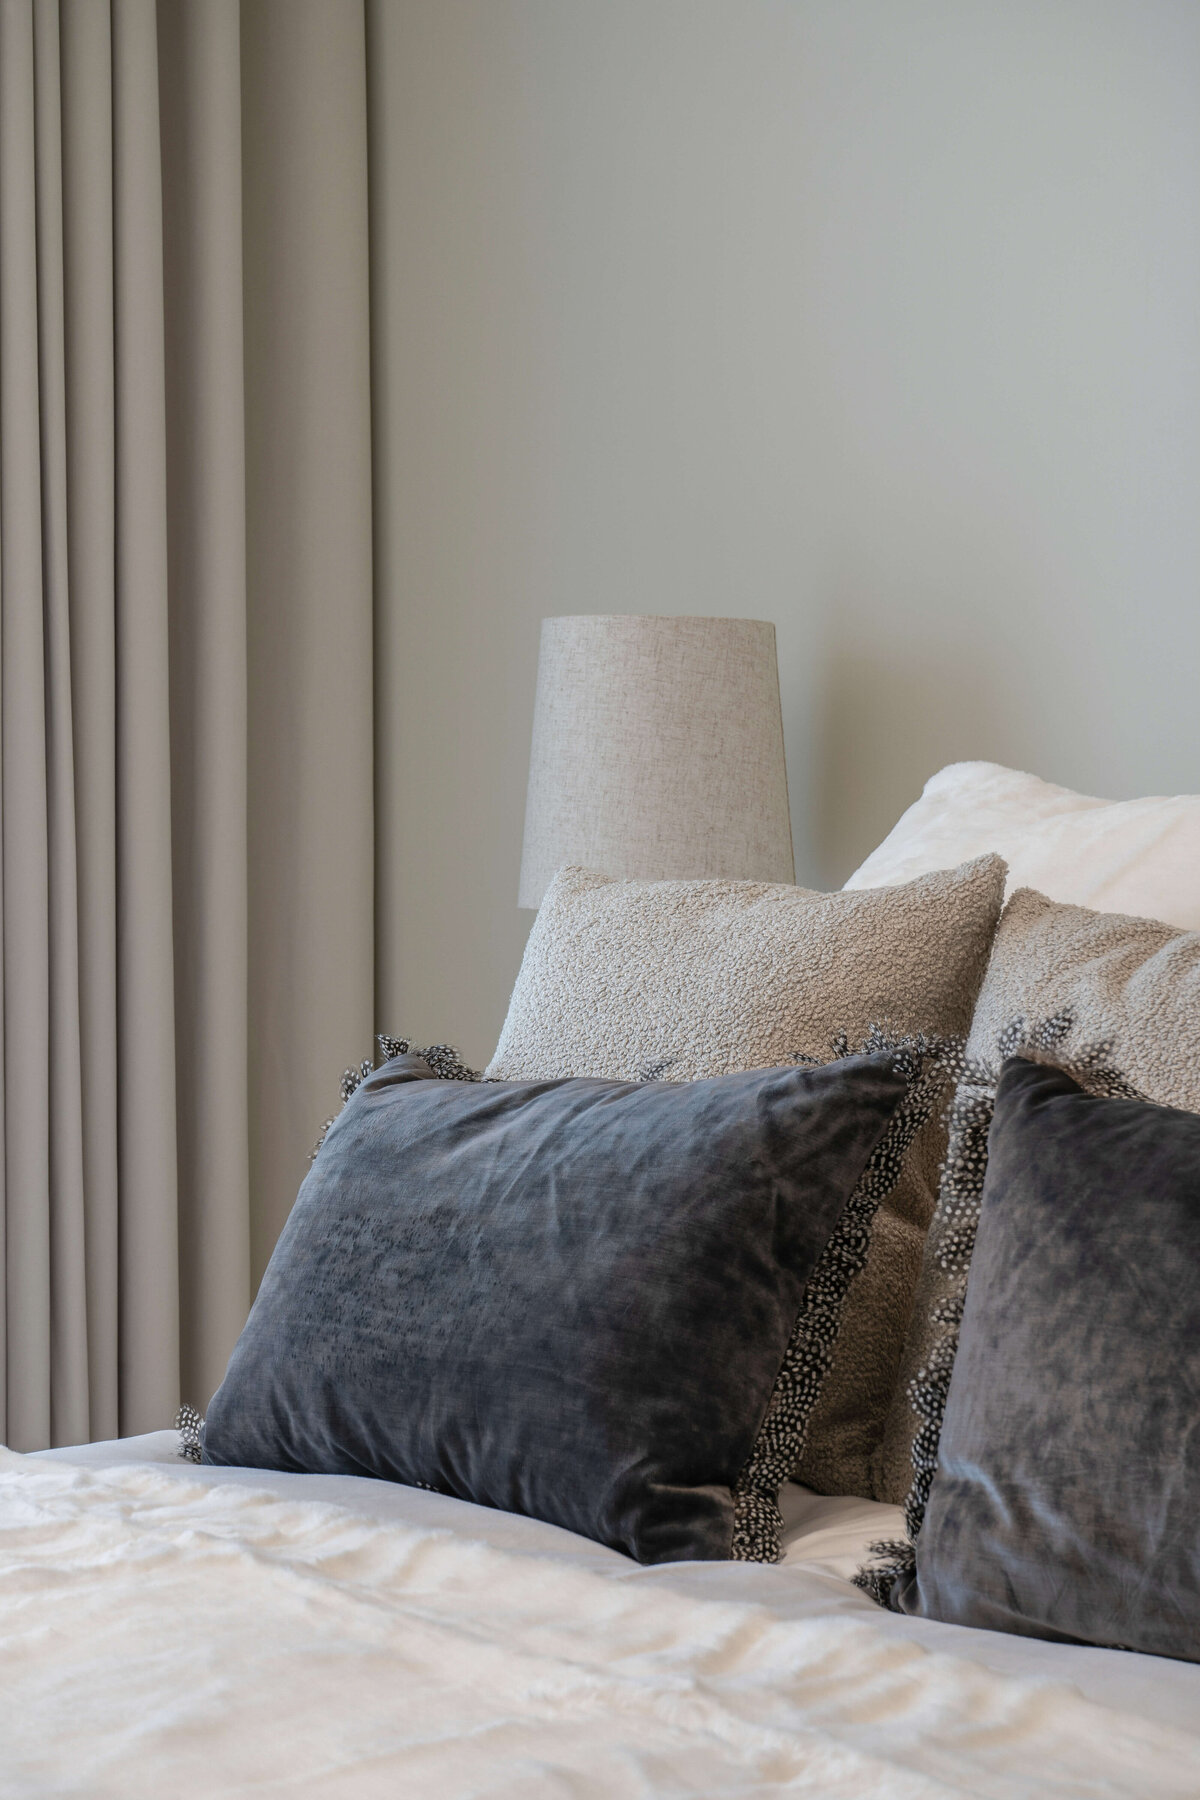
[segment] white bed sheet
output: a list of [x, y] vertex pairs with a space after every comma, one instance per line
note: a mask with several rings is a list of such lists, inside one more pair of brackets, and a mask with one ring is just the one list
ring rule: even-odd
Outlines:
[[[870, 1541], [897, 1533], [899, 1509], [788, 1490], [786, 1560], [779, 1566], [697, 1563], [646, 1568], [556, 1527], [384, 1481], [202, 1468], [179, 1460], [173, 1432], [20, 1458], [0, 1455], [0, 1690], [0, 1793], [154, 1794], [240, 1794], [560, 1796], [801, 1793], [923, 1800], [937, 1796], [1128, 1796], [1141, 1800], [1195, 1800], [1200, 1794], [1200, 1666], [943, 1626], [883, 1613], [848, 1582]], [[108, 1714], [96, 1712], [95, 1671], [130, 1663], [134, 1670]], [[179, 1634], [183, 1594], [191, 1594], [192, 1628]]]

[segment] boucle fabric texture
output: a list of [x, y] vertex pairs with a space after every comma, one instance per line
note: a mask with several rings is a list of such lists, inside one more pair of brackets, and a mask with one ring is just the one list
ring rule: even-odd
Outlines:
[[951, 1109], [949, 1149], [938, 1203], [929, 1234], [895, 1403], [887, 1423], [880, 1461], [891, 1484], [907, 1469], [909, 1533], [919, 1529], [936, 1460], [941, 1416], [950, 1379], [987, 1161], [988, 1134], [1000, 1071], [1006, 1057], [1017, 1054], [1063, 1067], [1092, 1095], [1139, 1097], [1200, 1113], [1200, 933], [1182, 932], [1162, 923], [1057, 904], [1028, 888], [1015, 893], [1004, 910], [968, 1040], [966, 1066]]
[[776, 1560], [780, 1550], [779, 1490], [790, 1470], [789, 1435], [803, 1419], [803, 1371], [790, 1367], [789, 1349], [815, 1266], [910, 1086], [887, 1052], [815, 1068], [785, 1067], [679, 1084], [606, 1082], [490, 1083], [437, 1079], [422, 1058], [399, 1054], [361, 1082], [330, 1129], [295, 1204], [201, 1433], [205, 1463], [383, 1477], [556, 1523], [648, 1562], [700, 1559]]
[[898, 1581], [892, 1605], [902, 1613], [978, 1628], [1123, 1648], [1200, 1662], [1200, 1432], [1200, 1115], [1139, 1100], [1090, 1096], [1066, 1072], [1014, 1057], [1002, 1069], [989, 1136], [987, 1170], [958, 1347], [941, 1432], [937, 1469], [916, 1544], [915, 1570]]
[[986, 964], [1002, 898], [1005, 870], [1000, 858], [986, 857], [957, 870], [932, 874], [898, 888], [826, 895], [791, 886], [745, 882], [620, 880], [574, 867], [558, 872], [534, 924], [488, 1078], [546, 1080], [575, 1076], [683, 1082], [790, 1062], [822, 1062], [886, 1037], [924, 1041], [920, 1124], [889, 1189], [880, 1195], [859, 1268], [848, 1289], [829, 1371], [812, 1415], [799, 1478], [820, 1492], [861, 1494], [900, 1503], [910, 1483], [905, 1462], [894, 1486], [878, 1483], [873, 1467], [891, 1402], [946, 1140], [941, 1112]]

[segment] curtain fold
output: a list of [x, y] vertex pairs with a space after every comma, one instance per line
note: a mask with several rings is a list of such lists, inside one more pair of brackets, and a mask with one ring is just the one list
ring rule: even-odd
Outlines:
[[[71, 247], [71, 280], [65, 284], [67, 534], [77, 890], [81, 1089], [85, 1232], [83, 1243], [87, 1346], [87, 1427], [68, 1419], [56, 1423], [56, 1439], [115, 1436], [119, 1429], [118, 1345], [119, 1341], [117, 1080], [117, 982], [115, 552], [113, 193], [111, 28], [108, 7], [71, 0], [61, 10], [60, 66], [63, 173], [63, 238]], [[21, 1380], [19, 1367], [10, 1352], [10, 1386]]]
[[117, 1063], [119, 1354], [121, 1428], [144, 1429], [169, 1415], [179, 1358], [178, 1234], [168, 632], [163, 256], [156, 15], [153, 0], [112, 0], [114, 359], [117, 972]]
[[188, 1392], [203, 1406], [244, 1319], [250, 1293], [247, 986], [247, 625], [244, 421], [240, 13], [237, 0], [176, 1], [159, 7], [159, 54], [164, 214], [168, 560], [176, 1015], [187, 1026], [176, 1035], [182, 1357]]
[[50, 1430], [50, 1311], [49, 1026], [49, 892], [44, 645], [42, 617], [42, 431], [39, 408], [39, 322], [34, 13], [7, 0], [0, 10], [0, 404], [3, 408], [0, 472], [0, 760], [2, 772], [4, 1095], [5, 1332], [10, 1362], [18, 1361], [23, 1377], [7, 1389], [4, 1426], [11, 1442], [44, 1441]]
[[203, 1405], [215, 1387], [344, 1066], [367, 1049], [373, 1024], [372, 614], [366, 84], [361, 0], [0, 0], [0, 1132], [0, 1437], [20, 1450], [165, 1426], [181, 1397]]

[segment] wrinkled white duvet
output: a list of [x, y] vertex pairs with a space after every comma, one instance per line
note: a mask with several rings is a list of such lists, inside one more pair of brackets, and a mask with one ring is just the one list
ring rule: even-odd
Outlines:
[[[975, 1653], [985, 1633], [925, 1632], [876, 1611], [818, 1556], [769, 1569], [707, 1564], [648, 1570], [552, 1528], [504, 1518], [415, 1490], [387, 1489], [383, 1510], [366, 1500], [384, 1485], [338, 1478], [350, 1505], [310, 1499], [317, 1478], [214, 1479], [225, 1472], [131, 1463], [97, 1467], [0, 1451], [0, 1794], [116, 1796], [261, 1795], [463, 1797], [817, 1795], [823, 1800], [1058, 1795], [1195, 1799], [1200, 1793], [1200, 1668], [1038, 1644], [1025, 1675], [986, 1665]], [[1154, 1693], [1158, 1669], [1166, 1704], [1123, 1706], [1120, 1693]], [[1101, 1700], [1085, 1698], [1075, 1679], [1091, 1670]], [[162, 1457], [165, 1433], [143, 1442]]]

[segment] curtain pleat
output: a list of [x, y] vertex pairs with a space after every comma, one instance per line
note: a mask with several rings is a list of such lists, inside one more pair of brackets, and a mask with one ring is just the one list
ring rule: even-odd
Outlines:
[[176, 954], [175, 972], [182, 1391], [203, 1401], [218, 1384], [250, 1300], [250, 1217], [248, 1129], [246, 577], [240, 8], [237, 0], [159, 0], [159, 49], [164, 207], [171, 743]]
[[86, 1439], [90, 1429], [86, 1286], [86, 1236], [79, 989], [79, 933], [69, 579], [62, 135], [59, 18], [56, 0], [37, 0], [35, 15], [37, 202], [39, 318], [39, 401], [41, 445], [49, 930], [48, 1003], [49, 1028], [48, 1149], [50, 1251], [50, 1429], [56, 1440]]
[[4, 409], [0, 441], [0, 755], [3, 772], [4, 1189], [5, 1233], [6, 1436], [17, 1448], [45, 1441], [51, 1432], [51, 1379], [49, 1097], [49, 893], [42, 533], [41, 426], [40, 422], [34, 13], [22, 0], [0, 0], [0, 404]]
[[74, 730], [81, 1084], [85, 1214], [88, 1437], [109, 1438], [120, 1430], [117, 979], [116, 580], [113, 150], [111, 26], [109, 7], [94, 0], [63, 0], [60, 10], [65, 283], [67, 525], [71, 651], [71, 707]]
[[118, 1026], [119, 1356], [122, 1431], [146, 1431], [169, 1417], [178, 1384], [178, 1256], [172, 891], [162, 213], [156, 14], [154, 0], [112, 0], [116, 607], [115, 611]]
[[344, 1066], [369, 1048], [373, 1020], [372, 606], [366, 84], [361, 0], [0, 0], [0, 1301], [0, 1437], [22, 1449], [164, 1427], [182, 1397], [204, 1405], [217, 1382]]

